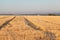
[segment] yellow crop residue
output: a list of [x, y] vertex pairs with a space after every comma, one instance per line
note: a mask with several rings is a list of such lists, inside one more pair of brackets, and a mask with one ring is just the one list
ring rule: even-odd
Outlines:
[[0, 16], [0, 40], [60, 40], [60, 16]]

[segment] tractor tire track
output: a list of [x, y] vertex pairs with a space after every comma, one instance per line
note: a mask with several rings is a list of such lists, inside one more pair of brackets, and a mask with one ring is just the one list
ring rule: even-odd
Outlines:
[[13, 19], [8, 20], [1, 25], [0, 26], [0, 30], [3, 28], [13, 20], [16, 16], [12, 18]]
[[24, 18], [25, 19], [25, 23], [32, 28], [36, 30], [43, 30], [39, 28], [34, 24], [30, 21], [28, 19]]
[[[37, 26], [30, 21], [28, 19], [24, 18], [25, 19], [25, 22], [27, 25], [36, 30], [42, 31], [45, 34], [45, 37], [43, 38], [41, 40], [55, 40], [56, 37], [54, 33], [48, 31], [44, 31], [43, 29], [40, 28], [37, 28]], [[46, 21], [45, 21], [46, 22]], [[49, 38], [49, 39], [48, 39]], [[39, 40], [40, 40], [40, 39]]]

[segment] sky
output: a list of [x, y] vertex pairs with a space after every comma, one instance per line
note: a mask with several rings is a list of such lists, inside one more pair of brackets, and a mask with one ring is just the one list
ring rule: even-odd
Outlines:
[[60, 0], [0, 0], [0, 12], [3, 11], [1, 12], [6, 11], [18, 11], [22, 12], [29, 11], [43, 11], [41, 12], [47, 11], [60, 12]]

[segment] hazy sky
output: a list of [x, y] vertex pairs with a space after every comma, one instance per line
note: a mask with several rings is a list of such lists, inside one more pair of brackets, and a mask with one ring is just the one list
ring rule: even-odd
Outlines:
[[0, 0], [0, 11], [60, 11], [60, 0]]

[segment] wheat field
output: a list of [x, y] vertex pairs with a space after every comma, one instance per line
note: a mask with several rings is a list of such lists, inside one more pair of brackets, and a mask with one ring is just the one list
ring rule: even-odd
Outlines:
[[0, 40], [60, 40], [60, 16], [0, 16]]

